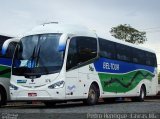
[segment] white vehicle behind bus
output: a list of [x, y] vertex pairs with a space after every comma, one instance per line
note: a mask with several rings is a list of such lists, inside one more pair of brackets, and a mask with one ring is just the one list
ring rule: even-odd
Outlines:
[[18, 39], [16, 38], [10, 38], [12, 39], [7, 39], [2, 45], [1, 43], [2, 48], [1, 46], [0, 61], [0, 106], [3, 105], [5, 105], [7, 101], [10, 101], [9, 86], [10, 82], [11, 70], [12, 59], [14, 51], [15, 48], [18, 41]]
[[114, 41], [104, 39], [99, 37], [93, 32], [84, 27], [67, 25], [55, 24], [52, 23], [48, 24], [44, 24], [35, 28], [23, 36], [18, 45], [15, 51], [15, 54], [13, 59], [10, 92], [11, 100], [24, 101], [38, 100], [43, 102], [47, 105], [50, 105], [60, 101], [77, 100], [81, 100], [90, 105], [96, 104], [99, 98], [104, 98], [104, 100], [109, 100], [109, 98], [122, 97], [131, 97], [135, 101], [143, 101], [146, 95], [147, 96], [157, 95], [158, 80], [157, 75], [157, 66], [156, 55], [152, 50], [146, 49], [127, 43], [116, 40]]

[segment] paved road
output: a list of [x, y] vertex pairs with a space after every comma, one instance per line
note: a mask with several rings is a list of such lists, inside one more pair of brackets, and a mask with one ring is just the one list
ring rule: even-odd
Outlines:
[[[85, 118], [90, 117], [89, 113], [113, 113], [151, 113], [149, 114], [155, 113], [159, 113], [160, 115], [160, 100], [156, 99], [158, 100], [147, 100], [144, 102], [133, 102], [127, 101], [112, 103], [100, 103], [96, 105], [92, 106], [86, 106], [84, 105], [80, 102], [65, 104], [59, 104], [52, 108], [49, 108], [47, 107], [43, 104], [36, 104], [32, 105], [28, 104], [17, 103], [16, 106], [12, 104], [11, 104], [0, 109], [1, 116], [0, 118], [7, 119], [5, 118], [2, 118], [6, 116], [15, 117], [13, 118], [12, 119], [37, 119], [35, 118], [41, 119], [52, 119], [56, 118], [56, 119], [60, 118], [64, 118], [67, 119], [67, 116], [70, 116], [78, 118]], [[9, 119], [10, 119], [12, 118], [6, 118]], [[98, 115], [93, 115], [96, 116]]]

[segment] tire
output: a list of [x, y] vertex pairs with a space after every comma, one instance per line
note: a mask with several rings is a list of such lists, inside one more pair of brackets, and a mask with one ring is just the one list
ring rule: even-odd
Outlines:
[[98, 102], [99, 94], [98, 96], [99, 92], [97, 91], [99, 91], [96, 87], [95, 85], [91, 85], [88, 93], [88, 98], [85, 100], [84, 101], [85, 104], [90, 105], [94, 105]]
[[44, 104], [48, 107], [53, 107], [57, 104], [54, 102], [44, 102]]
[[5, 92], [1, 87], [0, 90], [0, 108], [1, 106], [6, 104], [6, 96]]
[[141, 86], [140, 93], [141, 94], [137, 97], [132, 98], [132, 101], [139, 102], [143, 102], [146, 96], [146, 90], [144, 86]]

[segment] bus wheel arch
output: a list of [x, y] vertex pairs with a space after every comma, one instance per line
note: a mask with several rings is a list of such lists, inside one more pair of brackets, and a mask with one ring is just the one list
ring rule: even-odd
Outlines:
[[133, 96], [132, 101], [137, 102], [143, 102], [146, 96], [146, 88], [145, 84], [142, 84], [139, 90], [139, 92], [140, 92], [138, 97], [134, 97]]
[[100, 91], [99, 86], [97, 82], [92, 82], [89, 89], [88, 94], [88, 95], [87, 99], [83, 101], [85, 104], [90, 105], [95, 105], [98, 101], [100, 95]]
[[0, 86], [0, 106], [3, 105], [5, 105], [7, 100], [7, 93], [5, 89], [1, 84]]

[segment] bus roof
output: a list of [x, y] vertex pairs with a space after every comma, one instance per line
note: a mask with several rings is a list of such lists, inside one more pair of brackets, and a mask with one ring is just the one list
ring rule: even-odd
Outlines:
[[115, 42], [129, 46], [134, 47], [138, 49], [144, 50], [150, 52], [154, 53], [156, 52], [152, 50], [144, 47], [133, 44], [123, 41], [116, 39], [108, 39], [103, 36], [98, 34], [97, 36], [96, 34], [95, 32], [90, 30], [86, 27], [79, 25], [63, 24], [59, 24], [56, 22], [49, 22], [51, 23], [46, 23], [38, 26], [34, 28], [28, 32], [23, 35], [22, 37], [24, 37], [30, 35], [38, 34], [53, 33], [58, 33], [71, 34], [75, 35], [82, 36], [97, 37], [98, 35], [98, 37], [111, 41]]
[[36, 27], [30, 31], [23, 35], [23, 37], [25, 36], [37, 34], [52, 33], [57, 33], [72, 34], [85, 36], [96, 37], [96, 34], [92, 31], [91, 31], [87, 28], [83, 26], [77, 25], [62, 24], [52, 23], [53, 22], [45, 24], [44, 24]]
[[10, 38], [16, 37], [15, 36], [4, 33], [0, 33], [0, 36], [2, 36]]

